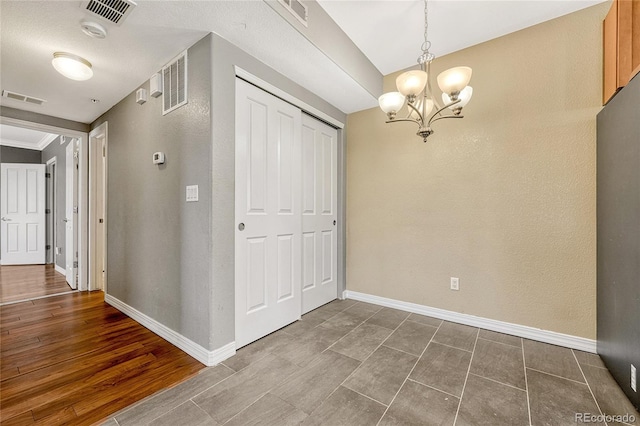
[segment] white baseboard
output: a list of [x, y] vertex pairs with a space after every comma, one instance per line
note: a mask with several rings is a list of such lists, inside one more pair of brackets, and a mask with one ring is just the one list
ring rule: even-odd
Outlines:
[[65, 269], [61, 267], [56, 264], [54, 264], [55, 266], [55, 270], [61, 274], [66, 276], [66, 269]]
[[594, 340], [516, 324], [460, 313], [392, 299], [346, 290], [343, 294], [343, 298], [351, 299], [432, 317], [458, 323], [494, 331], [538, 341], [592, 353], [596, 353], [596, 341]]
[[217, 349], [210, 351], [182, 335], [116, 298], [108, 294], [105, 294], [105, 302], [127, 315], [143, 326], [174, 345], [204, 364], [208, 366], [214, 366], [229, 358], [235, 354], [235, 342], [231, 342]]

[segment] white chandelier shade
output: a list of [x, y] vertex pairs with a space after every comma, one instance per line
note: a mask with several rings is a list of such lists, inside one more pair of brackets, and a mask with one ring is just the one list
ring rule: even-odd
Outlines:
[[417, 95], [424, 90], [427, 82], [428, 76], [426, 72], [419, 70], [413, 70], [404, 73], [397, 77], [396, 81], [396, 85], [398, 90], [402, 95], [407, 96], [413, 96]]
[[[422, 99], [421, 99], [417, 101], [415, 106], [417, 110], [422, 112], [424, 109], [424, 114], [429, 115], [433, 109], [434, 107], [434, 101], [428, 98], [426, 100]], [[416, 111], [414, 110], [410, 110], [410, 117], [414, 119], [414, 120], [418, 120], [420, 117]], [[426, 102], [426, 106], [427, 107], [423, 108], [423, 103]]]
[[379, 103], [380, 107], [387, 115], [395, 117], [395, 114], [404, 106], [405, 102], [405, 97], [399, 92], [388, 92], [379, 97]]
[[439, 74], [437, 78], [438, 85], [443, 93], [449, 94], [450, 97], [454, 97], [454, 93], [462, 91], [468, 84], [472, 75], [472, 71], [471, 67], [461, 66], [457, 67], [451, 68]]
[[[453, 110], [456, 108], [462, 108], [466, 106], [470, 100], [472, 96], [473, 92], [473, 88], [470, 86], [466, 86], [460, 93], [457, 98], [461, 101], [458, 103], [448, 107]], [[450, 96], [446, 93], [442, 93], [442, 99], [444, 104], [450, 104], [452, 101]]]

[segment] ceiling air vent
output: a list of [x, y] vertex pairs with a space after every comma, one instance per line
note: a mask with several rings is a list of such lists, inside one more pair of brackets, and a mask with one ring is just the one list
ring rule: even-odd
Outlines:
[[6, 90], [2, 90], [2, 97], [19, 101], [35, 105], [41, 105], [46, 101], [42, 99], [29, 96]]
[[285, 6], [286, 9], [303, 24], [308, 27], [308, 13], [307, 8], [302, 2], [302, 0], [279, 0], [280, 3]]
[[119, 26], [121, 25], [137, 4], [133, 1], [129, 0], [86, 0], [81, 3], [81, 8], [93, 15]]
[[185, 51], [169, 63], [162, 68], [163, 82], [163, 115], [164, 115], [186, 104], [187, 102], [187, 51]]

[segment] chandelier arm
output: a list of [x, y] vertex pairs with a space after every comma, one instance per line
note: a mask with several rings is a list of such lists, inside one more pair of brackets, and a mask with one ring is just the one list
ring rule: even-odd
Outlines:
[[464, 118], [464, 116], [458, 115], [459, 116], [453, 115], [449, 115], [445, 116], [440, 116], [436, 118], [429, 122], [432, 123], [439, 120], [443, 119], [452, 118]]
[[[421, 112], [415, 107], [410, 103], [407, 103], [407, 106], [414, 110], [419, 117], [419, 121], [415, 119], [416, 123], [420, 123], [424, 122], [424, 118]], [[408, 114], [407, 118], [409, 117], [411, 113], [409, 111], [409, 116]]]
[[433, 121], [436, 121], [436, 115], [440, 115], [439, 119], [440, 118], [448, 118], [453, 116], [445, 116], [441, 114], [441, 112], [450, 107], [461, 102], [461, 98], [457, 100], [452, 102], [451, 103], [444, 106], [437, 110], [430, 118], [428, 122], [429, 127]]
[[399, 119], [389, 120], [384, 123], [388, 123], [405, 122], [412, 122], [418, 125], [419, 127], [422, 126], [421, 122], [418, 121], [413, 119], [405, 118], [407, 119]]

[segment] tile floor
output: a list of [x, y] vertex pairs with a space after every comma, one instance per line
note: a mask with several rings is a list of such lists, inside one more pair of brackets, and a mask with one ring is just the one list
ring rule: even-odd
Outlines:
[[332, 426], [343, 425], [574, 425], [576, 413], [621, 415], [629, 413], [637, 418], [631, 425], [638, 425], [640, 416], [613, 380], [598, 356], [582, 352], [360, 302], [336, 300], [305, 315], [301, 320], [239, 350], [236, 355], [217, 366], [205, 369], [195, 377], [177, 386], [154, 395], [116, 414], [104, 425], [327, 425]]

